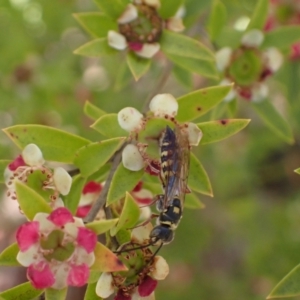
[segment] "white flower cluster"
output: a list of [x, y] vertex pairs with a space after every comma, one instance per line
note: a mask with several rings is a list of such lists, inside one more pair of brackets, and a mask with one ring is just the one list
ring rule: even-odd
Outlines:
[[[155, 118], [162, 118], [173, 119], [177, 115], [178, 109], [178, 103], [176, 99], [170, 94], [158, 94], [150, 100], [149, 108]], [[127, 107], [118, 112], [118, 122], [121, 128], [129, 132], [133, 132], [137, 133], [145, 127], [146, 121], [143, 115], [136, 109], [132, 107]], [[144, 159], [137, 146], [133, 144], [127, 144], [123, 150], [122, 155], [122, 160], [124, 167], [132, 171], [138, 171], [144, 168]], [[202, 138], [202, 132], [196, 124], [192, 123], [187, 123], [187, 127], [185, 129], [188, 136], [189, 144], [191, 146], [197, 146]]]

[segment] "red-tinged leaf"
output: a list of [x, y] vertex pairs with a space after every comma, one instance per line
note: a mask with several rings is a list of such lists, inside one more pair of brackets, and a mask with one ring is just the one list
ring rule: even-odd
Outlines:
[[127, 268], [115, 254], [101, 243], [97, 243], [95, 250], [95, 262], [91, 268], [91, 269], [96, 270], [103, 272], [112, 272], [125, 271], [128, 269]]

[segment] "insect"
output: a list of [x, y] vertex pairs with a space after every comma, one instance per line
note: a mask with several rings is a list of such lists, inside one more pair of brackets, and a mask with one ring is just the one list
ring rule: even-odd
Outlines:
[[185, 196], [187, 189], [187, 181], [188, 177], [190, 156], [189, 143], [187, 133], [178, 126], [177, 125], [173, 131], [168, 125], [166, 129], [161, 141], [161, 178], [164, 190], [164, 194], [157, 197], [158, 199], [156, 205], [159, 215], [157, 221], [158, 225], [153, 228], [150, 234], [150, 244], [155, 244], [160, 241], [161, 245], [170, 243], [174, 237], [174, 231], [177, 227], [182, 216]]

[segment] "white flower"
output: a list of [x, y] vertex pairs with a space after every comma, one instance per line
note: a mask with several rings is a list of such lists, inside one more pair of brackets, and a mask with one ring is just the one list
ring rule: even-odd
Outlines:
[[263, 34], [260, 30], [256, 29], [252, 29], [244, 34], [241, 40], [242, 45], [249, 47], [251, 47], [258, 48], [262, 43], [264, 39], [264, 35]]
[[132, 107], [127, 107], [118, 112], [118, 122], [121, 128], [129, 132], [134, 131], [138, 131], [142, 128], [143, 124], [143, 116], [139, 111]]
[[122, 162], [125, 168], [126, 168], [132, 171], [138, 171], [144, 168], [144, 162], [143, 158], [140, 153], [137, 147], [138, 146], [136, 146], [132, 144], [128, 144], [123, 150], [122, 155]]
[[252, 91], [252, 93], [251, 100], [255, 102], [259, 102], [265, 99], [268, 95], [269, 90], [267, 85], [263, 83], [258, 83], [256, 84], [255, 84], [251, 91]]
[[148, 59], [153, 57], [160, 49], [160, 44], [158, 43], [144, 43], [141, 50], [137, 51], [135, 51], [135, 54], [139, 56], [144, 58], [148, 58]]
[[178, 107], [178, 103], [176, 99], [170, 94], [157, 94], [151, 101], [149, 105], [150, 111], [154, 112], [154, 116], [162, 118], [166, 116], [166, 115], [172, 117], [176, 116], [177, 115]]
[[171, 17], [166, 21], [167, 27], [170, 30], [176, 32], [180, 32], [184, 30], [185, 28], [185, 27], [181, 18], [175, 17]]

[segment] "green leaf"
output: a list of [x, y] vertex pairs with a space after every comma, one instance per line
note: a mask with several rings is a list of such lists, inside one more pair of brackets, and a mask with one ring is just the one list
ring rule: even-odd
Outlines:
[[292, 44], [298, 41], [300, 41], [300, 26], [283, 26], [285, 27], [280, 27], [276, 29], [274, 29], [266, 33], [265, 34], [265, 38], [261, 48], [264, 48], [275, 47], [279, 49], [289, 49]]
[[79, 13], [73, 14], [74, 18], [78, 21], [85, 30], [93, 36], [98, 38], [107, 37], [109, 29], [110, 30], [118, 31], [118, 29], [117, 22], [114, 21], [102, 13], [98, 12], [87, 12], [85, 13]]
[[119, 245], [123, 245], [122, 244], [130, 242], [131, 238], [131, 234], [129, 230], [125, 230], [121, 229], [121, 231], [120, 229], [116, 235], [116, 238], [119, 244]]
[[81, 194], [86, 182], [86, 178], [85, 178], [80, 175], [77, 175], [72, 178], [72, 185], [69, 194], [65, 196], [64, 201], [65, 206], [69, 209], [72, 214], [75, 215], [78, 205], [80, 201]]
[[13, 161], [9, 160], [0, 160], [0, 183], [5, 183], [4, 176], [4, 174], [5, 170], [8, 165], [9, 164]]
[[200, 123], [196, 125], [202, 130], [203, 136], [200, 142], [202, 144], [207, 144], [219, 141], [227, 138], [235, 134], [244, 128], [249, 124], [250, 120], [248, 119], [229, 119], [225, 120], [220, 120]]
[[14, 125], [16, 126], [9, 127], [3, 130], [8, 136], [16, 145], [22, 149], [29, 144], [32, 143], [36, 144], [41, 150], [45, 159], [47, 160], [68, 163], [72, 163], [74, 158], [75, 152], [80, 148], [90, 143], [90, 141], [79, 136], [57, 129], [46, 126], [40, 125]]
[[112, 228], [116, 225], [119, 219], [115, 218], [117, 219], [102, 220], [96, 221], [86, 224], [86, 227], [92, 230], [98, 235], [102, 234], [106, 232]]
[[77, 152], [74, 160], [74, 164], [79, 168], [82, 176], [87, 177], [99, 170], [113, 155], [121, 146], [124, 142], [125, 138], [121, 137], [105, 140], [100, 142], [92, 143], [82, 148]]
[[128, 269], [127, 268], [114, 253], [102, 244], [98, 242], [96, 245], [94, 253], [95, 253], [95, 261], [91, 268], [93, 270], [104, 272], [112, 272], [125, 271]]
[[66, 298], [67, 292], [67, 288], [61, 289], [63, 290], [58, 290], [49, 288], [45, 290], [45, 299], [48, 300], [65, 300]]
[[193, 72], [201, 75], [205, 77], [217, 80], [219, 79], [219, 74], [216, 68], [215, 62], [211, 60], [204, 60], [187, 57], [180, 56], [176, 55], [166, 54], [167, 58], [173, 62], [175, 64], [191, 72]]
[[278, 298], [291, 297], [299, 296], [300, 294], [300, 283], [299, 285], [300, 279], [300, 265], [298, 265], [281, 280], [275, 287], [267, 298], [268, 299]]
[[91, 57], [97, 57], [116, 54], [118, 53], [118, 51], [109, 46], [107, 38], [99, 38], [94, 40], [93, 40], [81, 46], [74, 51], [74, 54], [76, 54]]
[[291, 144], [294, 142], [294, 137], [293, 139], [292, 131], [289, 125], [286, 121], [273, 106], [270, 101], [266, 100], [259, 102], [251, 102], [252, 106], [262, 119], [269, 128], [281, 138], [288, 143]]
[[201, 89], [185, 95], [177, 99], [179, 106], [178, 113], [176, 119], [181, 122], [191, 121], [206, 113], [216, 105], [221, 102], [230, 90], [232, 86], [228, 85], [229, 86], [218, 86]]
[[22, 284], [21, 284], [10, 289], [0, 293], [0, 297], [1, 297], [6, 300], [30, 300], [34, 299], [40, 295], [45, 291], [40, 289], [39, 290], [35, 289], [30, 283], [31, 282], [27, 282]]
[[86, 101], [84, 107], [84, 111], [85, 115], [89, 117], [90, 118], [95, 121], [96, 120], [102, 116], [106, 114], [106, 112], [102, 110], [90, 102], [88, 101]]
[[132, 81], [132, 75], [131, 71], [128, 66], [127, 62], [120, 64], [118, 71], [116, 75], [114, 86], [115, 91], [119, 91], [126, 86]]
[[117, 114], [106, 114], [98, 119], [95, 123], [91, 125], [91, 127], [106, 137], [111, 138], [120, 137], [124, 137], [128, 136], [128, 132], [127, 132], [119, 126]]
[[265, 25], [268, 14], [268, 10], [269, 0], [259, 0], [256, 5], [254, 11], [250, 20], [250, 22], [247, 27], [247, 31], [251, 29], [263, 29]]
[[16, 257], [19, 251], [19, 248], [17, 243], [13, 243], [2, 251], [0, 255], [0, 266], [20, 266], [19, 262], [17, 261]]
[[94, 283], [89, 283], [87, 286], [85, 294], [84, 300], [101, 300], [103, 299], [99, 297], [96, 293], [96, 288], [97, 282], [92, 282]]
[[164, 30], [162, 36], [160, 40], [161, 50], [167, 55], [173, 55], [182, 57], [191, 58], [202, 60], [208, 60], [214, 63], [214, 54], [204, 45], [200, 42], [185, 35], [184, 35], [166, 30]]
[[115, 1], [107, 0], [94, 0], [94, 1], [101, 10], [108, 16], [114, 19], [118, 19], [125, 9], [127, 4], [129, 3], [129, 0], [128, 1], [120, 0], [113, 0]]
[[214, 0], [211, 10], [207, 26], [207, 29], [211, 39], [213, 42], [217, 38], [220, 33], [225, 26], [227, 19], [227, 13], [225, 5], [222, 2], [218, 0]]
[[210, 181], [208, 176], [200, 161], [198, 159], [192, 152], [191, 154], [190, 167], [188, 181], [188, 187], [192, 189], [192, 190], [212, 197], [214, 195], [213, 194]]
[[295, 173], [300, 174], [300, 168], [298, 168], [294, 170]]
[[186, 193], [184, 207], [190, 209], [203, 209], [205, 206], [198, 198], [194, 193], [188, 193], [187, 195]]
[[160, 1], [161, 5], [159, 9], [159, 13], [160, 15], [163, 19], [167, 19], [171, 17], [175, 16], [175, 15], [182, 4], [183, 4], [184, 0], [162, 0], [164, 1]]
[[123, 206], [122, 212], [119, 218], [119, 222], [117, 223], [116, 227], [113, 227], [110, 232], [112, 236], [115, 236], [117, 232], [121, 229], [127, 229], [131, 228], [135, 225], [138, 220], [140, 215], [140, 211], [139, 207], [133, 197], [127, 192], [126, 193], [125, 202]]
[[139, 57], [136, 55], [131, 51], [130, 50], [127, 54], [127, 64], [135, 80], [137, 81], [149, 70], [151, 63], [151, 59], [147, 59], [145, 58]]
[[96, 172], [87, 179], [90, 181], [102, 182], [105, 181], [110, 170], [111, 166], [111, 164], [109, 163], [107, 163], [103, 166]]
[[173, 73], [175, 77], [178, 81], [184, 85], [189, 88], [192, 88], [193, 84], [193, 81], [192, 74], [185, 69], [177, 65], [176, 64], [173, 68]]
[[15, 183], [16, 187], [16, 191], [18, 202], [22, 211], [29, 220], [33, 220], [34, 217], [38, 212], [51, 213], [52, 210], [48, 203], [46, 202], [42, 196], [41, 196], [35, 191], [26, 185], [20, 182]]
[[127, 191], [132, 191], [133, 189], [142, 177], [144, 173], [143, 169], [139, 171], [131, 171], [125, 168], [121, 162], [114, 174], [109, 190], [107, 198], [107, 205], [109, 205], [116, 201], [120, 200], [121, 198], [125, 197], [126, 190]]

